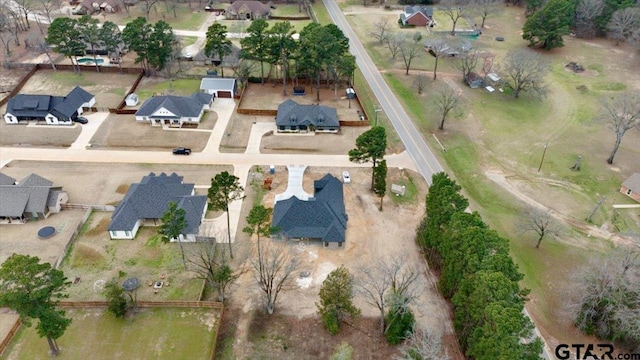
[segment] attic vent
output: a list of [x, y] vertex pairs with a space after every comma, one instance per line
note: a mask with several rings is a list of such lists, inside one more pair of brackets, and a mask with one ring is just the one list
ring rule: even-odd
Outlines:
[[290, 122], [294, 123], [297, 122], [297, 118], [295, 116], [291, 116], [290, 118]]
[[319, 116], [318, 118], [318, 122], [321, 123], [325, 122], [324, 121], [324, 116]]

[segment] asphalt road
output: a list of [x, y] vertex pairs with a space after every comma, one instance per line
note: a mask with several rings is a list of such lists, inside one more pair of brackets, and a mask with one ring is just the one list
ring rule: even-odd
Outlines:
[[356, 58], [357, 65], [363, 73], [381, 106], [403, 143], [410, 157], [415, 163], [417, 171], [424, 177], [427, 183], [431, 184], [432, 174], [444, 171], [433, 152], [428, 146], [397, 98], [385, 81], [366, 51], [360, 40], [351, 27], [335, 2], [331, 0], [322, 0], [334, 22], [350, 40], [350, 51]]

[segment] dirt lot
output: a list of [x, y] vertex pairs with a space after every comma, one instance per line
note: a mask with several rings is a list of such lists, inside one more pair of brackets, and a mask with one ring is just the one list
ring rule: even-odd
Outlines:
[[195, 151], [200, 151], [205, 147], [210, 136], [213, 128], [217, 119], [217, 113], [210, 111], [203, 116], [203, 120], [197, 129], [186, 129], [164, 130], [160, 127], [155, 127], [146, 122], [136, 122], [133, 115], [124, 115], [110, 114], [97, 131], [91, 140], [92, 148], [117, 148], [123, 150], [143, 149], [149, 151], [160, 151], [180, 147], [188, 147]]
[[[425, 264], [414, 241], [415, 230], [424, 212], [424, 199], [427, 184], [414, 173], [407, 172], [400, 174], [397, 169], [389, 169], [389, 185], [402, 177], [411, 176], [418, 185], [418, 195], [410, 201], [397, 205], [386, 197], [384, 211], [378, 211], [379, 199], [369, 191], [371, 169], [367, 168], [350, 169], [352, 183], [344, 186], [345, 205], [349, 218], [345, 248], [323, 248], [320, 243], [290, 243], [290, 250], [301, 262], [300, 271], [308, 271], [312, 274], [303, 281], [298, 279], [295, 289], [280, 294], [276, 309], [277, 317], [262, 316], [262, 295], [250, 273], [246, 274], [232, 287], [225, 318], [233, 320], [225, 325], [223, 338], [219, 338], [220, 344], [233, 341], [234, 358], [294, 358], [296, 354], [305, 354], [306, 358], [325, 358], [332, 352], [338, 338], [331, 337], [321, 325], [317, 324], [315, 303], [320, 285], [329, 272], [343, 264], [356, 274], [356, 268], [370, 264], [374, 260], [391, 256], [401, 256], [421, 273], [419, 288], [423, 290], [413, 309], [418, 322], [429, 329], [437, 329], [447, 335], [452, 332], [447, 306], [434, 289], [432, 275], [427, 272]], [[339, 338], [345, 337], [356, 350], [357, 358], [386, 358], [396, 350], [376, 342], [375, 320], [369, 319], [377, 316], [377, 309], [366, 304], [363, 297], [357, 295], [355, 302], [362, 311], [363, 319], [355, 325], [374, 338], [361, 341], [362, 332], [345, 327]], [[272, 207], [275, 194], [285, 191], [288, 173], [283, 169], [278, 168], [272, 177], [275, 188], [264, 196], [263, 205]], [[313, 182], [330, 172], [339, 178], [342, 169], [331, 169], [311, 167], [306, 170], [304, 178], [304, 190], [313, 193]], [[245, 233], [237, 236], [244, 247], [239, 253], [247, 259], [252, 251], [245, 247], [249, 242]], [[243, 213], [248, 212], [252, 202], [253, 192], [248, 192], [248, 196], [243, 205]], [[301, 334], [283, 346], [278, 339], [287, 339], [291, 333]], [[258, 330], [252, 330], [256, 321], [265, 324]]]
[[[77, 138], [81, 132], [81, 127], [78, 123], [71, 126], [57, 126], [39, 125], [33, 122], [28, 125], [17, 124], [8, 124], [1, 118], [0, 125], [0, 146], [48, 147], [69, 147]], [[4, 113], [6, 106], [0, 109], [0, 113]]]
[[83, 70], [80, 74], [76, 74], [66, 71], [55, 71], [48, 69], [37, 71], [27, 82], [22, 89], [22, 92], [26, 94], [47, 94], [59, 96], [65, 96], [74, 86], [80, 86], [91, 94], [96, 95], [96, 107], [114, 108], [118, 105], [133, 84], [137, 76], [128, 74], [98, 73], [92, 68], [88, 68]]
[[[342, 126], [339, 134], [318, 134], [311, 136], [311, 134], [268, 134], [262, 138], [260, 149], [262, 153], [294, 153], [345, 154], [354, 147], [356, 138], [370, 127], [352, 127]], [[289, 96], [283, 96], [281, 86], [272, 87], [269, 83], [263, 85], [259, 84], [250, 84], [244, 94], [244, 98], [240, 106], [244, 108], [277, 110], [278, 105], [286, 100], [291, 99], [301, 104], [317, 104], [315, 92], [310, 86], [306, 86], [307, 94], [303, 96], [293, 96], [289, 87]], [[271, 116], [259, 116], [234, 113], [225, 131], [227, 135], [222, 139], [220, 149], [227, 152], [243, 152], [247, 146], [252, 124], [256, 122], [272, 122], [275, 129], [275, 118]], [[356, 101], [351, 101], [351, 109], [347, 99], [334, 100], [334, 90], [323, 87], [321, 91], [321, 100], [318, 104], [336, 108], [339, 120], [358, 120], [359, 114], [362, 110]], [[339, 97], [343, 96], [344, 88], [340, 88], [338, 92]]]
[[287, 89], [288, 95], [286, 96], [282, 95], [282, 85], [274, 83], [257, 84], [249, 83], [247, 88], [244, 92], [244, 98], [239, 108], [250, 109], [264, 109], [277, 110], [279, 104], [289, 99], [291, 99], [300, 104], [308, 105], [315, 104], [336, 108], [338, 117], [341, 121], [355, 121], [359, 120], [359, 114], [362, 110], [356, 100], [350, 101], [351, 105], [349, 109], [349, 101], [345, 96], [345, 86], [338, 87], [337, 99], [332, 86], [330, 89], [323, 85], [320, 90], [320, 101], [317, 100], [315, 87], [306, 84], [306, 95], [298, 96], [291, 95], [292, 87], [289, 85]]

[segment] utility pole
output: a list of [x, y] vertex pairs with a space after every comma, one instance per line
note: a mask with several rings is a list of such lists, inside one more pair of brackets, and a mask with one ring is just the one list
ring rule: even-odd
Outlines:
[[381, 109], [376, 107], [374, 111], [375, 111], [375, 126], [378, 126], [378, 113], [383, 110]]
[[597, 203], [595, 207], [592, 211], [591, 213], [586, 220], [586, 221], [590, 223], [592, 222], [592, 218], [605, 199], [605, 198], [603, 195]]
[[537, 172], [540, 172], [545, 156], [548, 145], [548, 143], [545, 143], [545, 144], [542, 156]]

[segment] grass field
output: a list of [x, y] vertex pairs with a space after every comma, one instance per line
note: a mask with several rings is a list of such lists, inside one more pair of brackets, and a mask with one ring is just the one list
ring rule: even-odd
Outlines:
[[[589, 259], [609, 251], [613, 245], [608, 241], [590, 237], [588, 233], [564, 225], [562, 233], [555, 239], [545, 239], [539, 250], [535, 248], [534, 234], [521, 232], [518, 224], [524, 221], [523, 214], [529, 207], [486, 176], [487, 172], [499, 172], [529, 198], [581, 222], [589, 215], [599, 198], [606, 196], [605, 204], [595, 213], [594, 223], [612, 231], [639, 232], [636, 210], [614, 213], [611, 204], [632, 202], [618, 192], [620, 183], [634, 171], [638, 171], [640, 152], [640, 131], [630, 130], [625, 137], [612, 167], [604, 163], [613, 145], [614, 136], [600, 116], [600, 100], [639, 85], [637, 75], [640, 65], [634, 60], [633, 51], [617, 48], [605, 40], [584, 41], [569, 37], [565, 39], [565, 47], [541, 54], [551, 62], [551, 73], [546, 77], [549, 93], [545, 99], [527, 98], [516, 100], [504, 94], [471, 89], [461, 82], [461, 75], [453, 66], [453, 61], [440, 61], [438, 65], [438, 81], [429, 81], [424, 95], [419, 95], [411, 86], [418, 73], [426, 74], [431, 79], [435, 59], [426, 55], [416, 61], [409, 76], [405, 76], [399, 58], [392, 59], [387, 48], [376, 43], [367, 33], [376, 17], [356, 16], [348, 18], [379, 68], [384, 69], [386, 80], [408, 111], [427, 142], [439, 149], [431, 135], [435, 133], [448, 151], [442, 155], [444, 167], [453, 174], [470, 200], [472, 209], [479, 211], [487, 222], [511, 240], [512, 255], [526, 276], [522, 284], [532, 290], [528, 306], [547, 338], [578, 343], [586, 339], [571, 325], [571, 315], [567, 300], [576, 270]], [[472, 43], [474, 47], [494, 54], [498, 73], [502, 59], [509, 49], [526, 46], [520, 34], [523, 18], [521, 8], [505, 8], [501, 14], [488, 20], [482, 36]], [[464, 101], [462, 116], [448, 118], [444, 131], [437, 130], [438, 115], [431, 96], [437, 87], [445, 84], [454, 88]], [[569, 61], [579, 62], [588, 70], [578, 75], [564, 68]], [[579, 154], [583, 157], [581, 171], [569, 170]], [[541, 171], [537, 173], [545, 143], [548, 147]], [[504, 36], [505, 42], [495, 42], [495, 36]], [[392, 27], [395, 32], [406, 30]]]
[[[160, 20], [166, 21], [173, 29], [188, 30], [198, 30], [202, 25], [209, 14], [212, 14], [197, 9], [197, 3], [190, 10], [188, 4], [182, 3], [177, 4], [175, 10], [175, 17], [173, 9], [169, 8], [160, 3], [156, 3], [150, 11], [148, 22], [154, 23]], [[135, 6], [130, 7], [130, 16], [124, 11], [114, 14], [110, 14], [106, 17], [98, 16], [95, 17], [101, 22], [106, 21], [111, 21], [119, 25], [125, 25], [138, 17], [145, 17], [144, 8], [142, 4]]]
[[187, 96], [199, 91], [200, 84], [201, 80], [195, 79], [174, 79], [171, 85], [169, 80], [159, 79], [143, 79], [136, 91], [141, 103], [145, 100], [153, 96], [152, 94], [169, 92], [170, 85], [172, 90], [171, 94], [174, 95]]
[[[138, 313], [125, 319], [118, 319], [101, 309], [77, 309], [67, 310], [67, 315], [73, 319], [71, 324], [64, 334], [57, 342], [62, 351], [56, 359], [96, 359], [100, 358], [117, 359], [209, 359], [217, 322], [220, 317], [218, 310], [206, 308], [154, 308], [152, 309], [140, 309]], [[23, 326], [0, 359], [30, 360], [50, 359], [46, 339], [38, 337], [34, 327], [27, 328]]]

